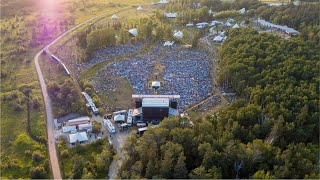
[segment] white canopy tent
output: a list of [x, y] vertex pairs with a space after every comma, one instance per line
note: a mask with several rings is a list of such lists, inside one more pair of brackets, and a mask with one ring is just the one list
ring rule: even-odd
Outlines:
[[64, 133], [73, 132], [71, 131], [76, 131], [76, 126], [66, 126], [62, 127], [62, 132]]
[[157, 3], [161, 4], [165, 4], [170, 3], [166, 0], [161, 0]]
[[230, 27], [232, 26], [232, 24], [228, 22], [227, 23], [226, 21], [225, 26]]
[[152, 81], [151, 86], [154, 88], [160, 88], [160, 82], [158, 81]]
[[215, 37], [213, 41], [218, 42], [219, 43], [223, 41], [223, 36], [218, 35], [218, 36]]
[[193, 27], [195, 25], [193, 23], [190, 23], [186, 24], [186, 27]]
[[138, 34], [138, 33], [137, 29], [130, 29], [128, 32], [132, 35], [136, 37]]
[[177, 17], [177, 13], [165, 13], [165, 16], [168, 18], [176, 18]]
[[88, 141], [87, 133], [85, 132], [78, 132], [74, 134], [70, 134], [69, 136], [69, 140], [70, 144], [72, 144], [78, 141], [81, 143], [87, 141]]
[[241, 27], [236, 23], [232, 28], [236, 29]]
[[125, 121], [125, 115], [117, 114], [119, 115], [115, 115], [114, 120], [116, 122], [121, 122]]
[[163, 46], [172, 46], [174, 43], [174, 41], [166, 41]]
[[173, 37], [180, 39], [183, 37], [183, 33], [180, 31], [176, 31], [178, 32], [174, 33]]
[[114, 14], [110, 17], [113, 19], [118, 19], [118, 17]]
[[243, 8], [239, 10], [240, 14], [243, 14], [247, 11], [245, 10], [247, 9]]
[[222, 22], [218, 21], [215, 20], [211, 22], [210, 26], [214, 26], [218, 24], [222, 24], [220, 23]]
[[203, 28], [209, 24], [206, 22], [200, 22], [202, 23], [197, 23], [196, 25], [198, 29], [199, 27], [199, 29]]
[[136, 9], [139, 11], [143, 10], [142, 6], [140, 6]]

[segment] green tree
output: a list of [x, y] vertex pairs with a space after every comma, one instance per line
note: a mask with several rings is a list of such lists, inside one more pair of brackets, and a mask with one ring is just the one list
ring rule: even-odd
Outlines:
[[180, 153], [177, 163], [174, 168], [174, 171], [173, 178], [178, 179], [186, 179], [187, 177], [187, 170], [185, 162], [185, 158], [186, 159], [183, 153]]

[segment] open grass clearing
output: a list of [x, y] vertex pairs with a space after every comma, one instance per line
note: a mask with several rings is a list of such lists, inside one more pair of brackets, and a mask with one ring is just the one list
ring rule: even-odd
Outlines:
[[115, 91], [110, 91], [110, 94], [108, 95], [103, 94], [104, 97], [101, 98], [105, 103], [109, 109], [112, 108], [110, 109], [118, 110], [127, 109], [132, 106], [131, 99], [132, 99], [131, 95], [135, 93], [134, 92], [131, 87], [129, 82], [128, 79], [119, 77], [113, 77], [109, 79], [112, 79], [115, 83], [116, 88]]

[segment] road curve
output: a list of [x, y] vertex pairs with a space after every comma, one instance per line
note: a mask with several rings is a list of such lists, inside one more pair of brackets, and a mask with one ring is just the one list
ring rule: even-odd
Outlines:
[[[44, 48], [39, 51], [34, 58], [34, 60], [35, 66], [43, 97], [46, 110], [46, 115], [47, 137], [48, 147], [50, 162], [54, 179], [62, 179], [57, 152], [55, 144], [54, 130], [54, 126], [51, 100], [48, 94], [47, 90], [47, 86], [44, 79], [39, 63], [39, 56], [45, 51], [49, 50], [50, 46], [52, 45], [69, 33], [73, 31], [83, 25], [97, 18], [112, 14], [112, 13], [108, 12], [109, 13], [104, 13], [93, 17], [85, 21], [84, 21], [65, 32], [59, 36]], [[118, 11], [113, 13], [117, 13], [131, 8], [125, 8]]]

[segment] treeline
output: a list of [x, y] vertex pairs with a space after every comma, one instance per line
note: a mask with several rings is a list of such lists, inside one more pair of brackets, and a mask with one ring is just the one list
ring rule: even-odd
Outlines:
[[231, 178], [315, 178], [319, 177], [317, 153], [318, 155], [319, 103], [319, 83], [317, 67], [319, 67], [319, 50], [304, 42], [299, 38], [287, 40], [282, 39], [272, 35], [262, 34], [249, 30], [235, 30], [229, 32], [228, 40], [223, 44], [220, 52], [221, 64], [219, 80], [222, 85], [232, 88], [239, 95], [239, 99], [227, 107], [219, 110], [210, 116], [204, 118], [192, 119], [194, 126], [189, 125], [188, 120], [177, 117], [165, 120], [156, 128], [150, 128], [140, 139], [131, 134], [124, 148], [125, 157], [118, 175], [122, 178], [190, 178], [194, 179]]
[[56, 107], [59, 107], [58, 111], [56, 115], [60, 117], [61, 116], [67, 115], [67, 114], [76, 112], [83, 115], [88, 114], [88, 111], [86, 107], [85, 108], [85, 103], [81, 93], [80, 92], [77, 86], [72, 80], [68, 79], [64, 82], [64, 83], [60, 85], [56, 82], [49, 83], [48, 86], [48, 93], [53, 103]]
[[63, 178], [74, 179], [104, 179], [108, 177], [109, 167], [111, 163], [113, 158], [114, 152], [111, 146], [107, 143], [107, 139], [99, 139], [87, 145], [80, 145], [78, 142], [73, 148], [69, 149], [67, 143], [64, 139], [60, 139], [58, 146], [59, 150], [59, 156], [61, 161], [61, 165], [62, 173]]
[[306, 143], [311, 142], [318, 142], [319, 138], [313, 136], [318, 133], [319, 101], [319, 86], [318, 72], [320, 53], [319, 48], [312, 47], [298, 38], [285, 40], [269, 34], [264, 34], [260, 35], [254, 31], [231, 31], [229, 34], [230, 40], [225, 43], [220, 53], [221, 65], [221, 69], [218, 79], [223, 86], [230, 87], [241, 97], [243, 97], [248, 106], [243, 107], [243, 112], [253, 112], [242, 117], [239, 122], [243, 121], [242, 125], [249, 125], [253, 127], [256, 123], [256, 119], [260, 124], [269, 119], [276, 119], [283, 118], [284, 128], [287, 132], [283, 141], [279, 145], [285, 143], [302, 142]]
[[320, 3], [300, 3], [302, 4], [295, 6], [297, 5], [290, 4], [282, 6], [277, 7], [277, 6], [268, 7], [266, 6], [262, 6], [258, 8], [255, 12], [257, 16], [267, 20], [269, 20], [277, 24], [288, 25], [286, 26], [291, 27], [296, 29], [300, 29], [303, 27], [301, 26], [319, 25], [319, 15]]

